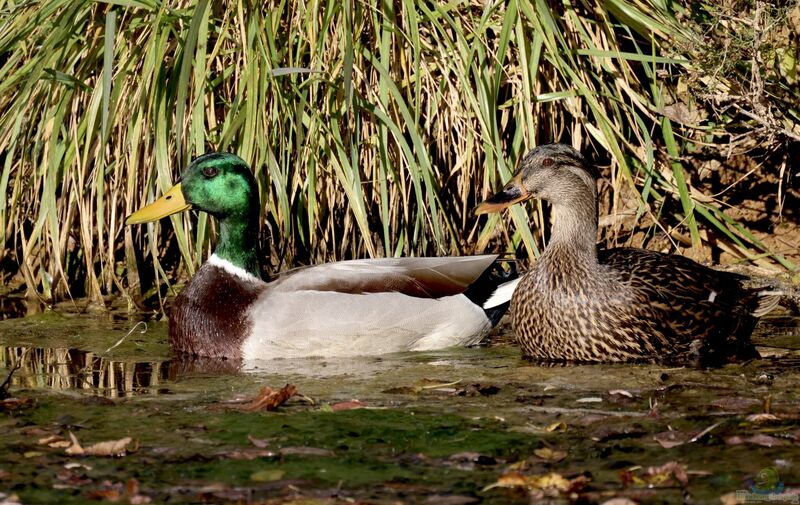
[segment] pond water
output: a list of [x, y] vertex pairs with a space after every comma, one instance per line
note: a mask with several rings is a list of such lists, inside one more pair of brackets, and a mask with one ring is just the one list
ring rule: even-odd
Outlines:
[[[239, 365], [223, 361], [182, 360], [169, 355], [166, 322], [142, 321], [120, 314], [77, 314], [62, 309], [0, 322], [0, 383], [13, 371], [0, 411], [0, 503], [83, 503], [90, 499], [143, 503], [182, 502], [354, 503], [602, 503], [614, 497], [649, 503], [709, 503], [736, 499], [733, 493], [769, 489], [800, 497], [800, 349], [800, 319], [783, 313], [763, 320], [754, 337], [764, 358], [749, 363], [705, 370], [646, 365], [544, 367], [525, 362], [510, 341], [507, 324], [489, 347], [391, 355], [378, 358], [279, 360]], [[276, 389], [293, 383], [299, 394], [273, 412], [247, 410], [247, 404], [265, 385]], [[95, 455], [75, 454], [73, 435], [83, 448], [102, 442], [117, 442], [113, 457], [96, 448]]]

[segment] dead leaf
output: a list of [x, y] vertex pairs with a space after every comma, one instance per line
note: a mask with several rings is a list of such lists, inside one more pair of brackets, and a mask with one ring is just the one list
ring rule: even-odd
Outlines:
[[272, 411], [276, 409], [297, 393], [296, 388], [293, 384], [286, 384], [284, 387], [277, 391], [267, 386], [263, 387], [258, 396], [253, 399], [249, 402], [241, 406], [242, 410], [253, 412], [263, 410]]
[[668, 449], [688, 443], [696, 434], [695, 432], [682, 432], [673, 430], [659, 433], [654, 435], [653, 437], [656, 442], [664, 448]]
[[561, 493], [570, 493], [578, 490], [582, 488], [589, 482], [588, 478], [582, 475], [572, 479], [566, 478], [560, 474], [553, 472], [543, 475], [537, 475], [527, 476], [514, 471], [500, 476], [494, 484], [484, 487], [482, 491], [486, 491], [498, 487], [508, 488], [513, 487], [523, 487], [529, 490], [546, 490], [557, 491]]
[[757, 434], [749, 437], [733, 436], [724, 438], [724, 440], [727, 445], [734, 445], [751, 444], [766, 447], [773, 447], [791, 445], [788, 440], [762, 434]]
[[285, 474], [285, 471], [280, 469], [266, 469], [254, 473], [250, 475], [250, 480], [257, 482], [272, 482], [277, 481], [283, 478]]
[[645, 474], [649, 477], [648, 481], [652, 484], [656, 484], [661, 481], [664, 482], [672, 478], [673, 478], [684, 487], [688, 484], [688, 476], [685, 466], [675, 461], [671, 461], [669, 462], [657, 467], [649, 467], [645, 470]]
[[248, 433], [247, 437], [251, 444], [258, 448], [263, 449], [269, 446], [270, 441], [267, 439], [260, 439], [256, 438], [249, 434]]
[[332, 405], [330, 407], [333, 412], [356, 409], [365, 408], [367, 405], [356, 399], [344, 402], [340, 402]]
[[495, 395], [500, 391], [500, 387], [490, 384], [486, 385], [478, 383], [468, 385], [463, 388], [459, 389], [453, 393], [456, 396], [491, 396]]
[[10, 494], [10, 495], [0, 492], [0, 505], [23, 505], [19, 497], [15, 494]]
[[52, 448], [66, 448], [72, 445], [72, 442], [63, 438], [63, 437], [56, 435], [52, 435], [39, 439], [38, 442], [41, 445], [46, 445]]
[[97, 500], [104, 500], [114, 502], [124, 500], [133, 505], [143, 505], [151, 503], [152, 499], [148, 496], [139, 494], [139, 485], [138, 480], [132, 478], [124, 483], [113, 483], [109, 481], [103, 481], [99, 488], [88, 493], [89, 498]]
[[620, 478], [624, 486], [634, 485], [642, 487], [667, 486], [672, 485], [673, 480], [683, 487], [688, 486], [688, 474], [685, 466], [675, 461], [671, 461], [659, 466], [653, 466], [645, 469], [638, 475], [629, 470], [620, 472]]
[[612, 396], [616, 395], [623, 396], [624, 396], [628, 398], [634, 398], [633, 394], [626, 390], [618, 389], [614, 389], [616, 390], [611, 390], [607, 393]]
[[83, 472], [78, 472], [68, 469], [61, 469], [56, 474], [56, 479], [62, 483], [53, 484], [53, 488], [58, 489], [82, 487], [91, 483], [92, 479], [87, 477], [87, 475]]
[[130, 437], [125, 437], [121, 439], [101, 442], [92, 445], [85, 448], [81, 446], [76, 436], [70, 431], [69, 433], [72, 443], [65, 451], [67, 455], [82, 455], [112, 457], [121, 457], [130, 452], [135, 452], [137, 448], [127, 448], [134, 440]]
[[759, 423], [765, 423], [777, 421], [781, 421], [776, 415], [768, 413], [761, 413], [759, 414], [754, 414], [747, 416], [746, 420], [750, 422]]
[[236, 460], [252, 460], [263, 457], [267, 458], [276, 456], [275, 452], [267, 449], [259, 448], [241, 448], [217, 453], [217, 456], [224, 458]]
[[16, 409], [33, 403], [33, 399], [29, 398], [17, 398], [11, 397], [0, 400], [0, 410], [8, 409], [9, 410]]
[[714, 400], [709, 403], [710, 406], [726, 410], [743, 411], [756, 406], [762, 406], [762, 401], [753, 398], [735, 397], [727, 397]]
[[549, 432], [562, 431], [566, 431], [567, 429], [567, 424], [563, 422], [557, 422], [555, 423], [550, 424], [552, 425], [547, 426], [546, 431]]
[[294, 447], [284, 447], [279, 450], [279, 454], [282, 456], [294, 455], [299, 456], [307, 456], [330, 457], [335, 456], [335, 453], [331, 450], [319, 448], [302, 446], [298, 446]]
[[504, 474], [499, 477], [495, 483], [486, 486], [481, 490], [484, 492], [491, 489], [500, 487], [501, 488], [527, 487], [528, 483], [528, 477], [517, 472], [509, 472], [511, 473]]
[[534, 455], [539, 458], [546, 461], [551, 462], [558, 462], [566, 458], [567, 453], [563, 451], [554, 450], [545, 447], [534, 450]]

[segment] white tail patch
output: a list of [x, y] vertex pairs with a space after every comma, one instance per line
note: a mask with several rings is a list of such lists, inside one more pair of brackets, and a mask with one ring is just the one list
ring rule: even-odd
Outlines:
[[775, 309], [780, 303], [784, 295], [786, 295], [785, 291], [775, 290], [763, 290], [758, 293], [759, 299], [756, 307], [751, 314], [756, 317], [761, 317]]
[[251, 282], [262, 282], [261, 280], [242, 268], [235, 265], [229, 261], [218, 256], [215, 253], [207, 259], [206, 263], [219, 268], [243, 280]]
[[484, 310], [496, 307], [510, 301], [518, 283], [521, 279], [521, 277], [499, 285], [496, 289], [483, 305], [482, 307]]

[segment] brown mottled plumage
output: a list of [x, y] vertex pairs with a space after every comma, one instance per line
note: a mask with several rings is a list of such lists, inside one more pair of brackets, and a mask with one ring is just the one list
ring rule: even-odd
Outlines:
[[755, 358], [759, 356], [749, 339], [758, 317], [776, 305], [779, 298], [743, 288], [743, 276], [711, 269], [685, 257], [632, 248], [621, 248], [598, 252], [595, 243], [597, 230], [596, 183], [599, 174], [585, 163], [580, 153], [565, 145], [553, 144], [538, 147], [524, 157], [517, 172], [503, 190], [479, 206], [477, 213], [496, 211], [515, 203], [536, 197], [552, 203], [553, 226], [550, 243], [530, 271], [520, 281], [512, 297], [513, 324], [517, 339], [525, 354], [531, 358], [550, 361], [610, 362], [653, 360], [711, 365], [731, 360]]

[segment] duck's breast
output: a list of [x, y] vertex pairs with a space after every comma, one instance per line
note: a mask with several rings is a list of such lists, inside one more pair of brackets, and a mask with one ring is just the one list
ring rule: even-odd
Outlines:
[[246, 337], [251, 331], [252, 325], [248, 318], [249, 309], [266, 287], [265, 283], [252, 276], [244, 277], [219, 264], [221, 260], [207, 261], [177, 297], [170, 312], [169, 329], [171, 344], [174, 351], [195, 355], [219, 358], [240, 359], [242, 354], [241, 346]]

